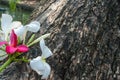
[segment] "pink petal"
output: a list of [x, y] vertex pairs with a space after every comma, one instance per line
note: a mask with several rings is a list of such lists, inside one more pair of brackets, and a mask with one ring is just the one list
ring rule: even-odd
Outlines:
[[0, 42], [0, 46], [4, 45], [5, 44], [9, 44], [5, 41], [1, 41], [3, 42]]
[[6, 50], [7, 54], [14, 54], [16, 52], [17, 48], [10, 46], [6, 46]]
[[25, 45], [19, 45], [21, 46], [17, 46], [17, 52], [26, 52], [30, 49]]
[[14, 31], [13, 29], [10, 36], [10, 45], [14, 47], [18, 46], [17, 45], [17, 36]]

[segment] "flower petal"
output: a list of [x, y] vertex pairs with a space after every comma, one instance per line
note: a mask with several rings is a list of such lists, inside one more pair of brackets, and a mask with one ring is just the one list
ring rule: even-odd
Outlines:
[[44, 67], [45, 69], [41, 79], [47, 79], [50, 74], [51, 68], [49, 64], [45, 62], [44, 63]]
[[38, 73], [40, 75], [44, 74], [42, 73], [44, 70], [44, 63], [42, 61], [40, 56], [38, 56], [38, 57], [33, 59], [33, 60], [30, 61], [30, 65], [32, 69]]
[[23, 36], [25, 32], [25, 27], [22, 26], [16, 29], [14, 29], [15, 33], [18, 37], [20, 37], [21, 40], [23, 40]]
[[1, 42], [0, 41], [0, 46], [4, 45], [5, 44], [9, 44], [5, 41]]
[[6, 46], [6, 50], [7, 54], [14, 54], [16, 52], [17, 48], [10, 46]]
[[7, 53], [5, 51], [1, 50], [0, 51], [0, 61], [1, 61], [8, 57]]
[[1, 27], [4, 32], [6, 32], [10, 29], [10, 25], [12, 21], [12, 16], [11, 16], [7, 14], [2, 14], [1, 23]]
[[17, 46], [17, 52], [26, 52], [30, 49], [25, 45], [19, 45], [21, 46]]
[[17, 36], [14, 32], [14, 30], [12, 30], [10, 37], [10, 44], [11, 46], [16, 47], [17, 45]]
[[38, 21], [34, 21], [30, 23], [31, 24], [26, 25], [28, 31], [34, 32], [38, 32], [40, 28], [40, 23]]
[[0, 30], [0, 41], [5, 41], [5, 36], [4, 32]]
[[52, 53], [50, 49], [45, 45], [44, 39], [43, 38], [40, 42], [40, 45], [42, 53], [42, 57], [47, 58], [52, 55]]
[[13, 22], [12, 22], [10, 26], [11, 26], [11, 29], [13, 29], [21, 27], [22, 25], [20, 21], [15, 21]]

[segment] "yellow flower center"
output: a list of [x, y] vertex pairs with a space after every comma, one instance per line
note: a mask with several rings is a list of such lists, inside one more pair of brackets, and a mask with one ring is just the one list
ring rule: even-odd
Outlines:
[[43, 56], [42, 58], [42, 61], [45, 62], [46, 62], [46, 60]]

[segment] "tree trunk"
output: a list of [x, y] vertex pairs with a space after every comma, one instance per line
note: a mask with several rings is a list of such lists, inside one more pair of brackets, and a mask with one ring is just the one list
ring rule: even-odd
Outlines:
[[[47, 61], [51, 66], [52, 69], [51, 74], [48, 80], [120, 80], [120, 3], [116, 0], [40, 0], [40, 5], [34, 10], [32, 15], [30, 21], [35, 20], [39, 21], [41, 24], [41, 28], [39, 33], [37, 34], [40, 35], [46, 33], [52, 33], [50, 37], [46, 40], [47, 44], [52, 51], [54, 55], [48, 59], [47, 60]], [[0, 80], [40, 80], [40, 76], [38, 76], [35, 72], [30, 69], [29, 64], [23, 63], [12, 63], [0, 76]], [[32, 50], [29, 54], [33, 57], [37, 57], [35, 56], [40, 55], [39, 45], [36, 45], [36, 46], [32, 48]], [[35, 50], [37, 54], [33, 54], [32, 52], [35, 52]]]

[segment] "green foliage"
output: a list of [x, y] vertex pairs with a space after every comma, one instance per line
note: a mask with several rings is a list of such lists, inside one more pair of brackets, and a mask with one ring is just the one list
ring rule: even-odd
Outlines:
[[[23, 10], [22, 8], [18, 6], [18, 8], [17, 6], [15, 11], [11, 11], [10, 9], [11, 8], [5, 5], [0, 5], [0, 7], [1, 7], [3, 8], [7, 10], [4, 12], [0, 12], [0, 18], [2, 14], [5, 13], [10, 14], [13, 18], [14, 21], [21, 21], [23, 25], [27, 23], [30, 16], [31, 12], [27, 10]], [[1, 25], [1, 21], [0, 23]], [[0, 26], [0, 28], [1, 28], [1, 27]]]
[[22, 8], [17, 8], [16, 10], [17, 4], [20, 0], [8, 0], [9, 2], [10, 9], [10, 13], [13, 17], [13, 14], [15, 16], [14, 20], [16, 20], [16, 19], [20, 21], [24, 24], [27, 22], [29, 15], [27, 14], [28, 15], [24, 14], [23, 13], [21, 9]]
[[9, 0], [10, 11], [11, 10], [13, 13], [16, 9], [16, 4], [21, 0]]
[[10, 13], [14, 18], [15, 22], [16, 20], [19, 21], [20, 21], [24, 24], [26, 24], [29, 18], [30, 14], [30, 12], [25, 11], [18, 7], [14, 12], [10, 12]]

